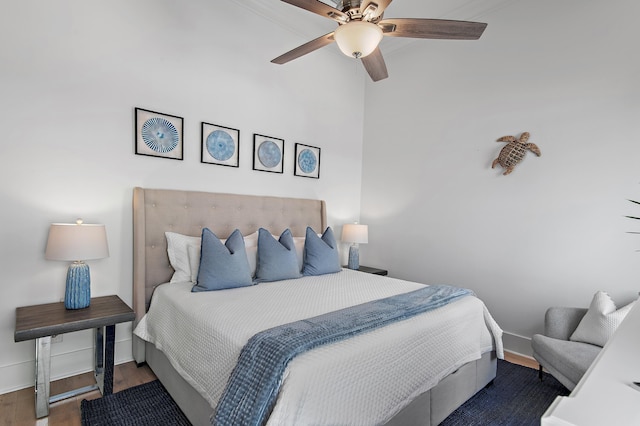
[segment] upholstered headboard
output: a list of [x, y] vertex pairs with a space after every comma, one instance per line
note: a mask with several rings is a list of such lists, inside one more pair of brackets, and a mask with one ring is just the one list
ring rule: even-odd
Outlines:
[[260, 227], [264, 227], [274, 234], [279, 234], [287, 228], [291, 230], [294, 236], [304, 236], [308, 225], [318, 232], [322, 232], [327, 226], [325, 201], [319, 200], [287, 198], [161, 189], [148, 189], [136, 187], [133, 194], [133, 302], [136, 315], [136, 323], [146, 313], [154, 288], [158, 285], [169, 281], [173, 273], [168, 257], [165, 230], [193, 236], [200, 236], [203, 228], [208, 226], [219, 238], [226, 238], [237, 228], [245, 235], [255, 232]]

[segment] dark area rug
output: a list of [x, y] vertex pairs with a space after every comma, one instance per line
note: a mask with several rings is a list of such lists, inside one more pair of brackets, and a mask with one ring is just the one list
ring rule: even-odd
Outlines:
[[163, 425], [190, 426], [191, 424], [158, 380], [124, 390], [117, 393], [93, 400], [82, 400], [81, 405], [81, 417], [83, 426], [136, 426]]
[[[537, 370], [498, 360], [497, 376], [493, 384], [483, 389], [449, 416], [440, 426], [538, 426], [542, 415], [557, 396], [569, 394], [568, 390], [549, 374], [545, 374], [542, 383], [538, 378]], [[128, 389], [111, 395], [93, 400], [85, 400], [81, 402], [82, 426], [104, 426], [191, 425], [158, 380]]]
[[539, 426], [541, 417], [557, 396], [565, 396], [569, 394], [568, 390], [551, 375], [544, 373], [543, 381], [539, 380], [537, 370], [498, 360], [497, 375], [493, 384], [483, 389], [468, 401], [456, 410], [443, 422], [440, 426], [483, 426], [487, 425], [500, 426]]

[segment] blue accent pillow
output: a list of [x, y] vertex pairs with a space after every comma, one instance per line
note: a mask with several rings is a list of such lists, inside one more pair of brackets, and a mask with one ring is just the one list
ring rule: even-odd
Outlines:
[[307, 276], [314, 275], [320, 275], [340, 272], [341, 270], [337, 245], [332, 229], [328, 227], [320, 238], [311, 227], [307, 227], [304, 251], [303, 275]]
[[264, 228], [260, 228], [258, 236], [257, 264], [256, 269], [256, 282], [266, 282], [298, 278], [301, 276], [296, 252], [293, 237], [290, 230], [286, 229], [281, 235], [278, 241]]
[[220, 240], [209, 228], [203, 228], [202, 235], [200, 261], [196, 284], [192, 288], [192, 292], [219, 290], [253, 285], [243, 237], [239, 230], [235, 230], [228, 238], [224, 245]]

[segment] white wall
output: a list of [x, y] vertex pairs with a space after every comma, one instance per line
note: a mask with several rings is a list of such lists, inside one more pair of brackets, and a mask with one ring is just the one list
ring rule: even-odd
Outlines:
[[[623, 215], [640, 213], [640, 209], [625, 199], [640, 198], [640, 101], [640, 58], [637, 54], [636, 16], [640, 16], [640, 3], [626, 0], [605, 2], [569, 0], [561, 2], [547, 0], [532, 2], [511, 2], [509, 6], [477, 19], [489, 24], [481, 40], [472, 42], [420, 40], [386, 58], [391, 78], [366, 88], [365, 137], [363, 160], [362, 221], [370, 226], [369, 244], [362, 247], [361, 263], [389, 269], [392, 276], [429, 283], [445, 283], [472, 288], [485, 302], [507, 334], [505, 342], [508, 349], [530, 354], [529, 337], [542, 330], [545, 308], [554, 305], [587, 306], [596, 290], [607, 290], [619, 305], [637, 297], [640, 264], [640, 237], [625, 232], [640, 230], [640, 223], [625, 219]], [[526, 130], [542, 152], [540, 159], [530, 153], [510, 176], [489, 168], [503, 146], [495, 140], [504, 135], [517, 135]]]
[[[131, 199], [133, 186], [184, 189], [326, 199], [330, 224], [335, 226], [359, 216], [364, 85], [363, 73], [326, 48], [284, 66], [273, 65], [268, 61], [306, 40], [249, 11], [241, 2], [228, 0], [179, 2], [163, 0], [90, 2], [75, 0], [48, 2], [31, 0], [6, 3], [0, 18], [0, 98], [2, 130], [2, 166], [0, 170], [0, 220], [3, 281], [0, 287], [0, 393], [32, 385], [34, 342], [14, 343], [15, 307], [62, 300], [67, 263], [43, 260], [49, 223], [74, 221], [76, 217], [106, 225], [111, 254], [108, 259], [90, 261], [93, 296], [116, 294], [131, 305], [132, 249]], [[184, 162], [134, 155], [133, 124], [134, 106], [184, 117]], [[236, 169], [200, 163], [200, 121], [238, 128], [241, 132], [240, 168]], [[91, 369], [91, 336], [88, 331], [65, 335], [63, 343], [53, 344], [52, 377], [56, 378]], [[253, 171], [251, 164], [252, 136], [254, 132], [281, 138], [286, 140], [284, 175]], [[294, 178], [292, 153], [295, 142], [321, 147], [321, 179]], [[129, 324], [117, 326], [116, 361], [131, 360]], [[335, 73], [341, 73], [340, 85], [335, 85]], [[273, 8], [290, 6], [276, 1]]]
[[[391, 78], [365, 87], [361, 68], [325, 48], [283, 66], [271, 65], [268, 60], [308, 40], [252, 13], [240, 0], [103, 2], [31, 0], [6, 4], [0, 19], [0, 100], [3, 133], [0, 196], [1, 267], [5, 275], [0, 290], [0, 393], [31, 385], [34, 353], [33, 342], [13, 343], [15, 307], [57, 301], [63, 297], [66, 263], [45, 261], [43, 255], [49, 222], [83, 219], [106, 224], [112, 256], [91, 263], [93, 296], [116, 294], [131, 304], [131, 187], [142, 186], [327, 199], [330, 223], [336, 227], [359, 216], [362, 181], [362, 222], [370, 224], [370, 243], [362, 247], [361, 263], [388, 268], [392, 276], [471, 287], [481, 296], [508, 333], [507, 347], [527, 353], [528, 337], [541, 330], [544, 310], [551, 305], [587, 305], [596, 289], [608, 290], [619, 304], [636, 297], [640, 239], [625, 232], [640, 227], [623, 215], [639, 213], [626, 199], [640, 196], [637, 171], [640, 61], [636, 53], [634, 26], [640, 5], [630, 1], [593, 2], [567, 1], [512, 2], [508, 7], [478, 18], [490, 24], [480, 42], [419, 41], [386, 57]], [[166, 160], [133, 155], [133, 107], [156, 110], [185, 117], [185, 161]], [[294, 178], [291, 157], [286, 155], [284, 176], [251, 171], [251, 149], [253, 132], [284, 138], [288, 154], [296, 141], [322, 147], [321, 180]], [[240, 169], [200, 164], [200, 121], [216, 123], [241, 129]], [[507, 178], [489, 167], [501, 148], [495, 138], [528, 130], [544, 154], [539, 159], [530, 154]], [[65, 334], [63, 343], [53, 345], [53, 377], [62, 377], [90, 369], [90, 333]], [[130, 360], [130, 326], [117, 326], [117, 361]], [[272, 8], [291, 7], [275, 0]], [[364, 132], [364, 169], [361, 164]]]

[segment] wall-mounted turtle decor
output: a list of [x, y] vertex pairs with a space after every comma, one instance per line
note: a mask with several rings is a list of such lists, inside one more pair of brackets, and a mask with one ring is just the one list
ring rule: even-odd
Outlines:
[[528, 149], [540, 157], [541, 152], [537, 145], [528, 142], [530, 135], [528, 132], [523, 132], [518, 140], [513, 136], [504, 136], [496, 140], [499, 142], [509, 142], [501, 150], [498, 157], [492, 162], [492, 169], [498, 164], [506, 169], [502, 175], [508, 175], [513, 171], [515, 167], [524, 157]]

